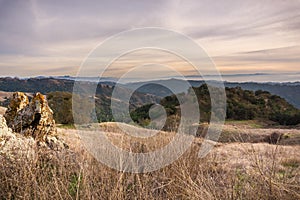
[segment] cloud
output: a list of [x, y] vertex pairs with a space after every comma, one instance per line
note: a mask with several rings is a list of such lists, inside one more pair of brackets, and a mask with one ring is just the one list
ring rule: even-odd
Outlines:
[[0, 54], [37, 54], [49, 45], [65, 43], [69, 41], [84, 40], [96, 38], [101, 39], [136, 26], [141, 26], [148, 25], [157, 26], [162, 25], [159, 18], [163, 1], [159, 4], [148, 1], [87, 1], [68, 1], [64, 0], [60, 1], [37, 1], [17, 0], [15, 1], [5, 0], [1, 2], [0, 11]]
[[281, 63], [287, 63], [292, 62], [299, 63], [300, 61], [300, 55], [299, 57], [300, 51], [300, 46], [290, 46], [292, 47], [287, 47], [271, 49], [265, 49], [254, 51], [242, 52], [226, 56], [218, 56], [213, 58], [217, 60], [220, 59], [227, 60], [225, 59], [239, 61], [260, 62], [265, 62], [270, 63], [268, 62]]
[[[245, 0], [241, 1], [235, 0], [214, 1], [208, 0], [188, 0], [184, 1], [176, 0], [159, 0], [155, 1], [143, 0], [114, 0], [110, 1], [98, 0], [85, 1], [77, 0], [54, 0], [50, 1], [42, 0], [0, 0], [0, 67], [2, 73], [33, 74], [35, 70], [45, 74], [58, 73], [67, 73], [68, 69], [73, 72], [70, 66], [79, 66], [84, 57], [100, 42], [108, 37], [121, 31], [139, 27], [165, 27], [186, 34], [203, 46], [214, 59], [218, 67], [223, 70], [249, 71], [259, 69], [264, 66], [266, 70], [292, 70], [297, 71], [296, 67], [299, 63], [300, 29], [300, 3], [296, 0], [283, 1], [279, 0]], [[29, 65], [31, 70], [25, 70]], [[18, 66], [22, 70], [15, 70]], [[14, 65], [16, 68], [7, 68]]]
[[239, 52], [240, 53], [231, 54], [223, 56], [217, 56], [213, 58], [219, 69], [224, 70], [232, 71], [241, 72], [245, 71], [253, 73], [262, 72], [298, 72], [299, 70], [300, 56], [299, 58], [300, 52], [300, 46], [292, 46], [290, 47], [286, 47], [270, 49], [263, 49], [255, 51]]

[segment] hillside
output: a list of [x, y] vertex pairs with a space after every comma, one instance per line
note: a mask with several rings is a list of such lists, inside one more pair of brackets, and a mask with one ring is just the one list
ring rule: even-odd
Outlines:
[[[69, 124], [73, 123], [72, 108], [72, 96], [74, 81], [70, 80], [50, 78], [41, 78], [20, 79], [16, 78], [0, 78], [0, 101], [0, 106], [7, 107], [9, 102], [9, 98], [12, 94], [12, 92], [19, 91], [27, 93], [30, 97], [32, 93], [40, 92], [47, 95], [51, 108], [54, 110], [56, 123]], [[116, 87], [112, 84], [97, 84], [96, 94], [93, 96], [89, 96], [85, 95], [85, 91], [81, 91], [79, 96], [75, 98], [84, 102], [81, 103], [90, 103], [95, 100], [96, 106], [96, 111], [97, 117], [100, 122], [105, 121], [112, 121], [112, 116], [110, 108], [112, 93]], [[123, 106], [128, 106], [132, 110], [147, 103], [155, 103], [159, 102], [160, 98], [155, 96], [135, 91], [132, 95], [129, 104], [124, 102], [123, 101]], [[130, 89], [120, 86], [119, 91], [125, 94], [131, 92]], [[95, 86], [96, 83], [90, 82], [82, 82], [82, 86]], [[76, 113], [82, 117], [86, 116], [81, 113]]]
[[250, 90], [252, 91], [261, 90], [270, 92], [272, 94], [277, 95], [285, 99], [291, 104], [300, 109], [300, 82], [290, 83], [256, 83], [252, 82], [246, 83], [230, 83], [228, 82], [224, 84], [227, 87], [240, 87], [245, 90]]
[[[244, 90], [240, 87], [232, 88], [226, 88], [227, 102], [227, 107], [226, 118], [229, 120], [242, 120], [261, 119], [272, 120], [283, 125], [295, 125], [300, 123], [300, 111], [289, 103], [284, 99], [276, 95], [273, 95], [266, 91], [259, 90], [255, 92], [248, 90]], [[207, 122], [210, 118], [210, 105], [211, 107], [209, 92], [207, 86], [204, 84], [199, 87], [195, 87], [193, 88], [198, 98], [198, 102], [200, 110], [201, 122]], [[173, 96], [168, 96], [162, 99], [160, 103], [164, 106], [168, 115], [167, 122], [174, 123], [175, 116], [180, 116], [180, 112], [179, 103], [176, 96], [172, 95]], [[141, 107], [132, 112], [131, 115], [135, 121], [143, 125], [147, 125], [147, 121], [150, 120], [148, 111], [152, 104], [148, 104]], [[168, 129], [169, 124], [167, 124], [164, 129]]]
[[[59, 91], [72, 92], [73, 90], [74, 79], [69, 79], [66, 77], [54, 77], [50, 78], [44, 77], [24, 79], [14, 78], [8, 78], [0, 78], [0, 91], [12, 92], [17, 91], [29, 92], [33, 93], [36, 92], [40, 92], [45, 94], [51, 92]], [[242, 89], [254, 91], [259, 90], [267, 91], [272, 94], [277, 95], [287, 100], [291, 104], [300, 109], [300, 82], [288, 83], [263, 83], [247, 82], [243, 83], [233, 82], [224, 82], [226, 87], [241, 87]], [[155, 96], [158, 98], [169, 96], [173, 94], [169, 89], [161, 85], [162, 84], [169, 86], [176, 86], [175, 88], [177, 89], [176, 93], [187, 92], [188, 88], [185, 84], [181, 84], [186, 81], [175, 79], [169, 79], [167, 80], [161, 80], [142, 82], [135, 82], [122, 85], [122, 87], [130, 89], [138, 87], [137, 91], [143, 94], [150, 94]], [[108, 81], [105, 79], [101, 81], [101, 86], [107, 86], [112, 87], [115, 85], [114, 80]], [[204, 83], [204, 81], [190, 80], [189, 82], [191, 86], [198, 87]], [[86, 84], [95, 84], [94, 79], [83, 78], [79, 80], [85, 81]], [[100, 94], [101, 90], [96, 93]], [[209, 81], [212, 83], [215, 81]], [[139, 87], [141, 85], [145, 86]]]
[[[273, 120], [282, 124], [296, 124], [300, 120], [296, 110], [292, 105], [300, 107], [299, 102], [300, 84], [294, 83], [231, 83], [225, 82], [228, 101], [227, 119], [238, 119], [238, 120], [259, 118], [260, 117]], [[0, 94], [0, 106], [7, 107], [10, 92], [17, 91], [21, 91], [29, 93], [34, 93], [38, 91], [48, 95], [49, 101], [55, 113], [55, 117], [58, 123], [69, 124], [73, 122], [71, 107], [71, 94], [73, 90], [74, 80], [41, 77], [39, 78], [20, 79], [16, 78], [0, 78], [0, 91], [7, 91]], [[143, 105], [161, 102], [167, 106], [169, 110], [175, 114], [176, 99], [173, 98], [173, 92], [166, 87], [176, 86], [176, 92], [187, 92], [188, 90], [182, 80], [174, 79], [131, 83], [119, 86], [124, 93], [130, 92], [130, 88], [139, 87], [132, 95], [129, 105], [123, 101], [122, 106], [129, 106], [130, 110], [139, 109], [132, 113], [133, 118], [138, 122], [148, 120], [147, 109], [141, 108]], [[115, 84], [111, 82], [109, 84], [101, 83], [97, 85], [96, 95], [93, 97], [84, 97], [84, 91], [82, 91], [82, 97], [87, 98], [86, 102], [95, 101], [96, 105], [96, 113], [99, 122], [114, 120], [112, 116], [110, 108], [111, 102], [111, 97]], [[199, 87], [204, 81], [189, 81], [191, 85], [195, 87], [202, 99], [200, 105], [202, 121], [208, 121], [210, 106], [209, 93], [203, 87]], [[94, 82], [82, 82], [83, 85], [94, 85]], [[168, 100], [175, 101], [169, 105]], [[265, 88], [268, 92], [263, 92]], [[281, 99], [285, 97], [287, 101]], [[141, 109], [144, 114], [140, 114]], [[260, 90], [255, 92], [252, 90]], [[245, 88], [249, 90], [244, 91]], [[273, 94], [280, 94], [278, 96]]]
[[[277, 95], [287, 100], [291, 104], [300, 109], [300, 82], [290, 83], [263, 83], [247, 82], [243, 83], [231, 82], [224, 82], [225, 87], [233, 88], [236, 87], [240, 87], [245, 90], [249, 90], [254, 91], [261, 90], [270, 92], [272, 94]], [[178, 89], [178, 93], [182, 92], [186, 92], [188, 89], [185, 84], [181, 84], [186, 81], [176, 79], [171, 79], [167, 80], [161, 80], [145, 82], [130, 83], [125, 86], [130, 88], [140, 86], [146, 84], [138, 90], [141, 92], [146, 92], [160, 97], [164, 97], [172, 95], [171, 91], [165, 87], [160, 85], [163, 84], [169, 86], [174, 86]], [[205, 83], [204, 81], [189, 80], [190, 86], [198, 87]], [[214, 84], [214, 81], [209, 81], [210, 83]]]
[[[57, 123], [62, 124], [74, 124], [72, 109], [72, 93], [68, 92], [51, 92], [47, 94], [47, 98], [50, 106], [54, 112], [54, 117]], [[80, 104], [84, 104], [86, 105], [91, 104], [95, 102], [95, 106], [97, 118], [99, 122], [113, 121], [113, 118], [110, 106], [111, 104], [111, 92], [112, 92], [111, 88], [103, 87], [105, 88], [101, 88], [101, 92], [99, 92], [93, 97], [87, 97], [79, 95], [75, 95], [74, 98], [75, 100], [80, 102]], [[150, 102], [155, 103], [159, 102], [159, 99], [154, 96], [150, 95], [145, 95], [140, 93], [134, 92], [130, 101], [129, 104], [125, 102], [119, 102], [122, 106], [126, 106], [133, 110], [141, 106], [146, 103]], [[83, 122], [87, 120], [87, 116], [89, 117], [92, 111], [84, 110], [84, 112], [90, 112], [86, 113], [80, 112], [81, 113], [76, 113]]]
[[64, 91], [71, 92], [73, 91], [73, 87], [74, 81], [68, 80], [62, 80], [51, 78], [34, 78], [24, 79], [5, 77], [7, 78], [0, 78], [0, 90], [2, 91], [13, 92], [20, 91], [32, 93], [40, 92], [44, 94], [45, 94], [52, 91]]
[[[73, 93], [74, 80], [61, 79], [55, 78], [47, 78], [43, 77], [39, 78], [32, 78], [24, 79], [5, 77], [7, 78], [0, 78], [0, 91], [8, 92], [12, 92], [21, 91], [27, 93], [34, 93], [39, 92], [45, 94], [52, 92], [66, 92]], [[110, 82], [101, 82], [98, 84], [93, 82], [85, 81], [81, 81], [82, 88], [93, 87], [97, 84], [96, 95], [103, 96], [109, 99], [115, 87], [115, 84]], [[145, 95], [148, 93], [143, 93], [136, 90], [133, 95], [132, 99], [137, 105], [141, 105], [147, 101], [151, 98], [156, 102], [159, 98], [152, 95]], [[120, 91], [125, 93], [130, 92], [130, 89], [119, 84]], [[81, 91], [83, 95], [85, 91]], [[1, 93], [0, 96], [1, 99]]]

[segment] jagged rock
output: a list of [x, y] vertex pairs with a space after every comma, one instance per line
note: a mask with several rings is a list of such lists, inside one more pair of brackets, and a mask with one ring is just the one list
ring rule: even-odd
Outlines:
[[35, 141], [34, 138], [30, 137], [24, 137], [23, 135], [19, 134], [13, 133], [11, 129], [7, 126], [5, 118], [1, 115], [0, 116], [0, 154], [4, 154], [11, 157], [15, 154], [19, 155], [23, 155], [27, 157], [31, 157], [31, 159], [34, 155], [34, 150], [36, 147], [40, 148], [44, 148], [59, 151], [64, 150], [69, 148], [67, 144], [62, 140], [56, 136], [52, 135], [48, 135], [45, 139], [45, 141]]
[[13, 95], [7, 110], [6, 111], [4, 115], [5, 118], [9, 127], [12, 127], [14, 122], [15, 117], [16, 117], [18, 112], [28, 105], [28, 102], [29, 104], [28, 98], [24, 93], [20, 92], [15, 92]]
[[7, 124], [14, 132], [20, 133], [26, 136], [31, 136], [35, 139], [39, 141], [46, 141], [46, 137], [49, 135], [53, 135], [56, 133], [55, 122], [53, 118], [53, 113], [48, 104], [45, 96], [39, 93], [35, 94], [29, 103], [28, 98], [23, 92], [15, 92], [11, 100], [8, 108], [4, 116], [6, 118]]
[[[28, 98], [23, 92], [14, 93], [4, 117], [1, 116], [0, 121], [0, 146], [3, 142], [3, 146], [7, 149], [18, 148], [22, 148], [19, 146], [30, 146], [32, 150], [34, 146], [41, 148], [45, 148], [55, 150], [60, 150], [67, 149], [68, 145], [58, 138], [52, 111], [48, 105], [48, 103], [44, 95], [37, 93], [33, 96], [29, 103]], [[20, 133], [22, 135], [17, 136], [14, 132]], [[25, 136], [31, 136], [29, 137], [23, 137]]]

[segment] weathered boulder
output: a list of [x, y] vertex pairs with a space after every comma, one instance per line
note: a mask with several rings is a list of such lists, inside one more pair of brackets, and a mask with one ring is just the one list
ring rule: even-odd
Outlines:
[[5, 157], [13, 160], [25, 158], [25, 157], [33, 160], [35, 157], [35, 152], [39, 149], [51, 150], [60, 151], [64, 151], [69, 148], [67, 144], [62, 140], [55, 135], [47, 135], [44, 141], [38, 141], [31, 137], [26, 137], [23, 135], [15, 133], [7, 126], [5, 118], [0, 114], [0, 161], [2, 156], [6, 156]]
[[26, 136], [31, 136], [35, 139], [39, 141], [46, 141], [48, 135], [54, 135], [56, 132], [55, 122], [53, 118], [53, 113], [48, 104], [45, 96], [37, 92], [33, 97], [29, 103], [28, 98], [23, 92], [14, 93], [7, 110], [4, 116], [7, 122], [8, 127], [12, 129], [15, 132], [20, 133]]
[[27, 96], [24, 93], [20, 92], [15, 92], [12, 97], [10, 101], [10, 103], [7, 110], [6, 111], [4, 115], [5, 118], [9, 127], [13, 127], [15, 117], [16, 117], [18, 112], [28, 105], [29, 101]]

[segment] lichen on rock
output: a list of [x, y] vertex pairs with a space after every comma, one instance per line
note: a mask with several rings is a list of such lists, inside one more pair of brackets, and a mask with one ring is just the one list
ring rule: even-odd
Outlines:
[[49, 106], [45, 96], [37, 92], [33, 97], [29, 103], [28, 98], [23, 92], [14, 93], [7, 110], [4, 116], [7, 122], [8, 127], [12, 129], [15, 132], [20, 133], [26, 136], [31, 136], [35, 139], [39, 141], [46, 141], [46, 137], [49, 135], [54, 135], [56, 132], [55, 122], [53, 118], [53, 113]]
[[[15, 141], [21, 141], [27, 143], [25, 141], [33, 142], [39, 146], [39, 148], [45, 147], [54, 150], [60, 150], [67, 149], [68, 145], [63, 142], [57, 135], [57, 131], [55, 125], [55, 121], [53, 117], [53, 112], [49, 106], [45, 96], [37, 92], [32, 98], [30, 102], [27, 96], [21, 92], [15, 92], [13, 96], [3, 118], [0, 114], [0, 143], [4, 149], [4, 147], [8, 148], [9, 144], [13, 144], [12, 146], [18, 147]], [[17, 137], [16, 133], [20, 133], [21, 134]]]
[[16, 117], [18, 112], [28, 105], [29, 101], [27, 96], [24, 93], [20, 92], [15, 92], [12, 97], [10, 101], [10, 103], [7, 110], [6, 111], [4, 116], [6, 120], [7, 125], [10, 127], [12, 127], [14, 122], [15, 117]]

